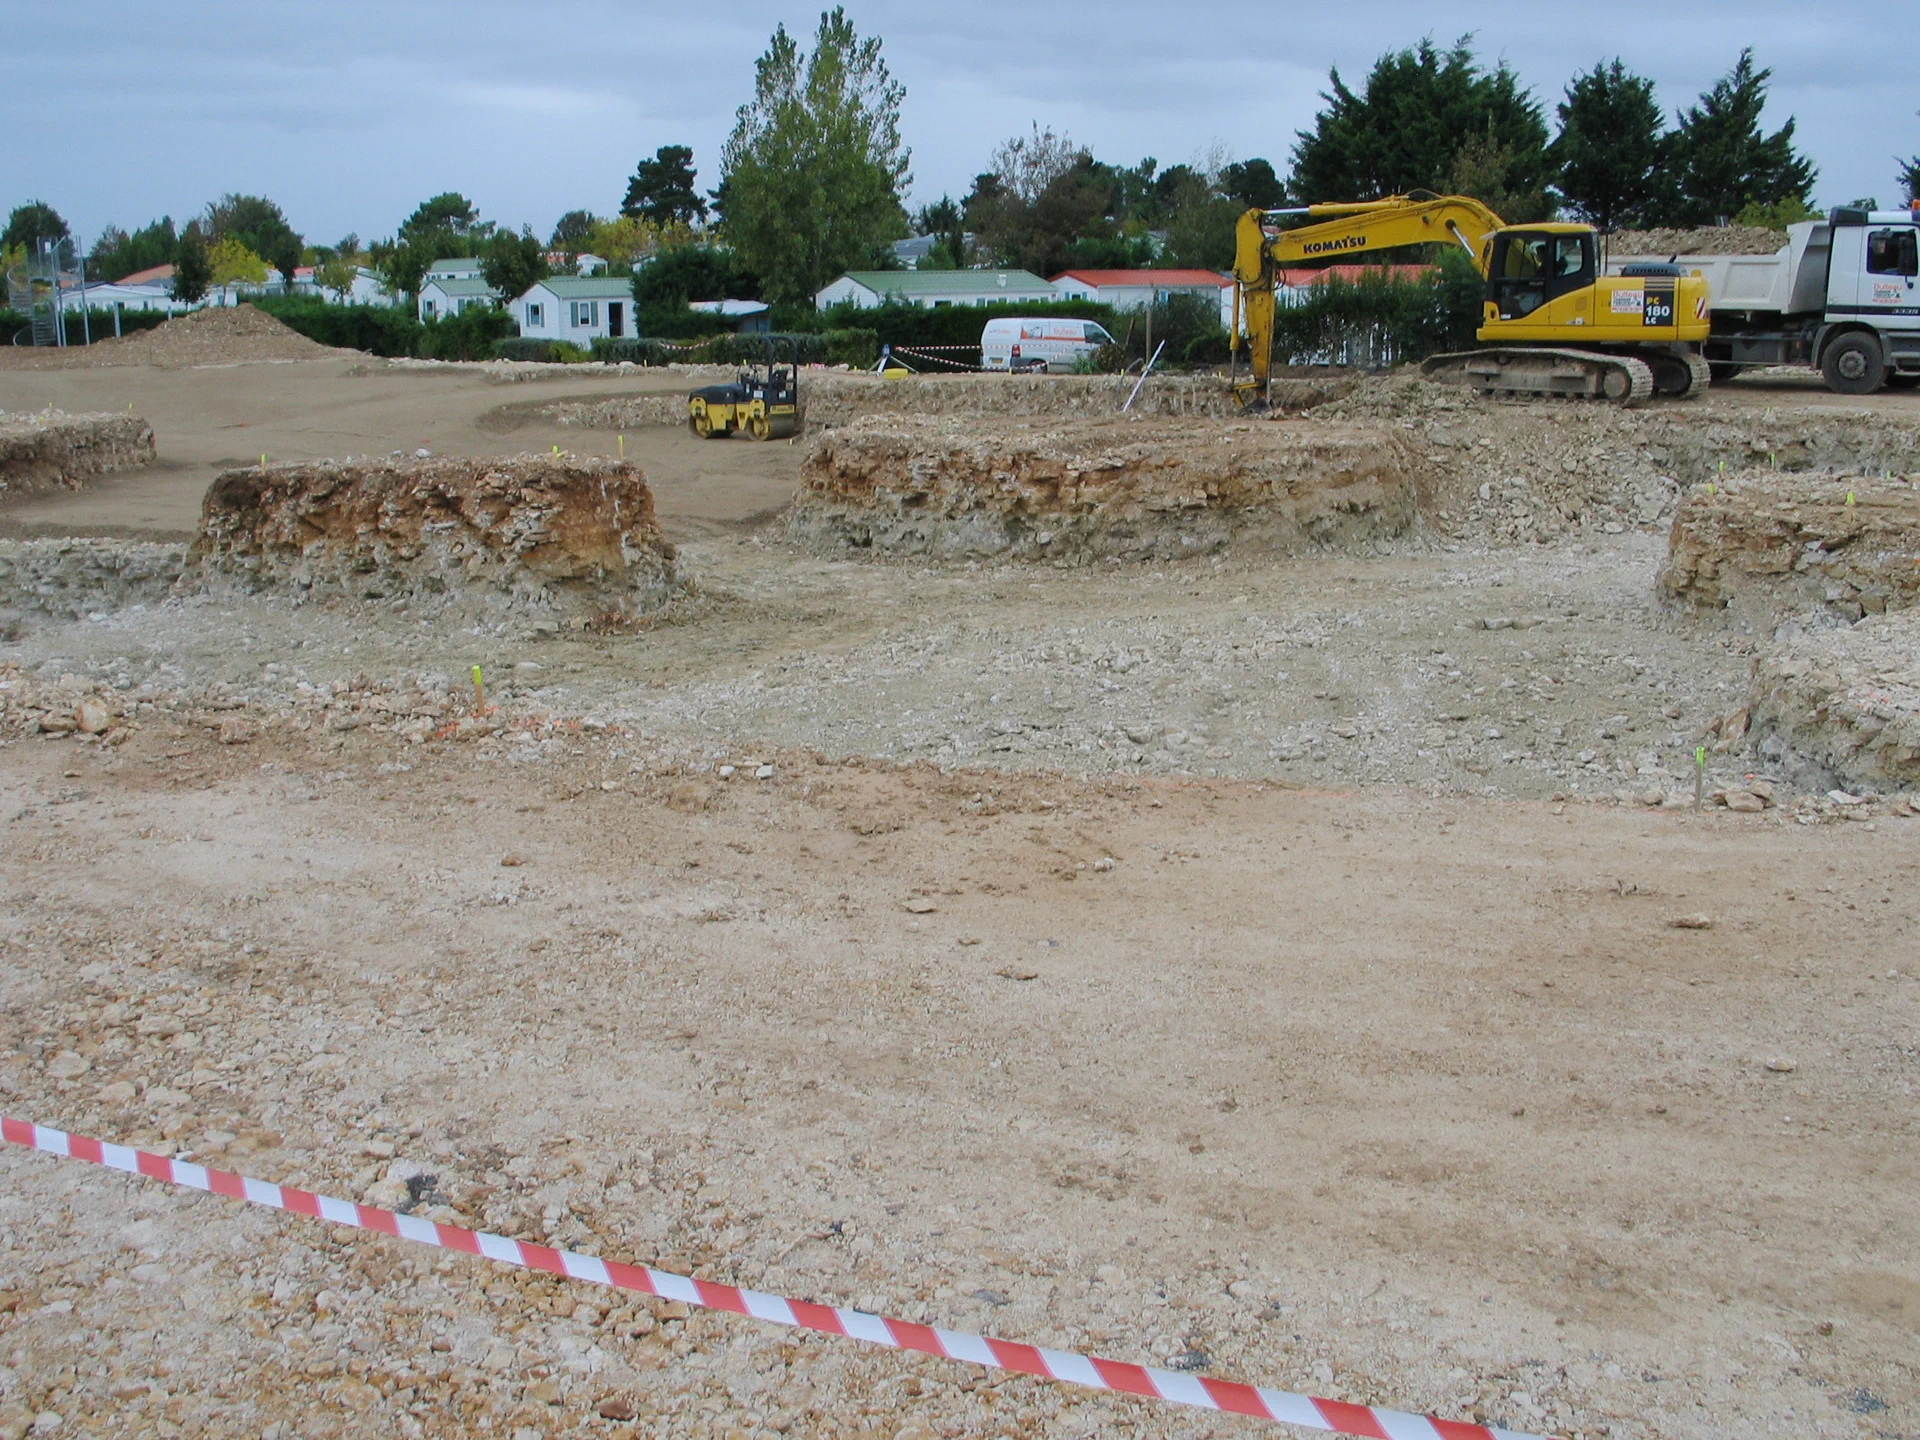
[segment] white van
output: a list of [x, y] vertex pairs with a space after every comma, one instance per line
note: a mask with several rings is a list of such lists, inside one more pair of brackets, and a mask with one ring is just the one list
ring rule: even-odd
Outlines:
[[1083, 357], [1092, 357], [1101, 347], [1115, 343], [1112, 336], [1099, 323], [1073, 319], [1033, 319], [999, 318], [987, 321], [981, 339], [983, 370], [1071, 372]]

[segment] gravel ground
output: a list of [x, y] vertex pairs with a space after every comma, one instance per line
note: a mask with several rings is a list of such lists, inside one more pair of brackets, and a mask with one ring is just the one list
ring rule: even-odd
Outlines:
[[[396, 730], [322, 728], [211, 696], [108, 691], [105, 739], [38, 736], [21, 725], [54, 695], [16, 674], [0, 771], [5, 886], [0, 1074], [8, 1112], [461, 1223], [965, 1329], [1581, 1437], [1850, 1436], [1915, 1429], [1914, 1108], [1913, 819], [1798, 828], [1769, 815], [1682, 815], [1171, 779], [1094, 781], [823, 762], [800, 750], [740, 754], [735, 780], [634, 735], [548, 726], [412, 745]], [[1169, 1411], [616, 1297], [13, 1151], [2, 1157], [0, 1433], [267, 1435], [1023, 1436], [1268, 1434], [1253, 1423]]]

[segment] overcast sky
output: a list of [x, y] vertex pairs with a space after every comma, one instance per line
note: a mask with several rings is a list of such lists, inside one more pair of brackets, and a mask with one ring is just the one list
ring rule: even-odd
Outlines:
[[[189, 0], [163, 7], [97, 0], [47, 7], [10, 25], [0, 128], [10, 139], [0, 206], [44, 197], [88, 242], [107, 221], [130, 229], [164, 213], [182, 221], [223, 191], [268, 194], [312, 242], [389, 234], [421, 198], [450, 188], [467, 194], [486, 218], [547, 233], [566, 209], [616, 210], [636, 159], [665, 143], [692, 144], [703, 189], [717, 182], [717, 154], [775, 22], [809, 37], [820, 8], [739, 0], [721, 5], [502, 0]], [[1221, 142], [1238, 158], [1268, 156], [1283, 174], [1295, 131], [1311, 123], [1331, 65], [1356, 84], [1378, 54], [1430, 35], [1443, 44], [1471, 30], [1483, 60], [1507, 59], [1550, 111], [1572, 73], [1614, 56], [1654, 79], [1669, 115], [1728, 70], [1743, 45], [1775, 71], [1767, 125], [1797, 116], [1799, 143], [1821, 169], [1815, 196], [1822, 206], [1870, 195], [1894, 203], [1896, 156], [1920, 153], [1920, 5], [1909, 0], [1498, 5], [1396, 0], [1332, 5], [1091, 3], [855, 4], [847, 6], [862, 34], [879, 33], [892, 72], [907, 88], [903, 130], [913, 152], [913, 202], [964, 193], [997, 141], [1036, 122], [1066, 132], [1108, 162], [1189, 161]]]

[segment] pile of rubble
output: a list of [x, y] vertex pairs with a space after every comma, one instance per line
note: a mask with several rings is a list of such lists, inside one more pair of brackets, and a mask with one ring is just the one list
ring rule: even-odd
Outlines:
[[1694, 489], [1675, 512], [1667, 561], [1657, 582], [1664, 597], [1701, 606], [1738, 608], [1766, 617], [1813, 610], [1847, 622], [1913, 605], [1920, 596], [1920, 492], [1911, 481], [1807, 476], [1789, 477], [1760, 473]]
[[0, 414], [0, 502], [58, 489], [79, 490], [95, 477], [152, 464], [155, 458], [154, 432], [145, 420], [130, 414], [70, 414], [50, 410], [28, 414]]
[[1846, 628], [1795, 634], [1755, 662], [1749, 702], [1754, 753], [1800, 784], [1816, 787], [1845, 785], [1857, 792], [1920, 785], [1920, 611], [1909, 610], [1896, 614], [1874, 616]]
[[233, 306], [213, 306], [173, 317], [158, 326], [120, 337], [97, 338], [93, 344], [48, 348], [0, 348], [0, 369], [72, 369], [148, 364], [160, 368], [189, 368], [251, 362], [363, 357], [361, 352], [324, 346], [247, 303]]
[[281, 591], [301, 600], [322, 599], [503, 606], [588, 613], [647, 611], [665, 602], [680, 589], [675, 552], [656, 523], [652, 495], [640, 468], [621, 462], [556, 455], [482, 459], [426, 459], [314, 464], [235, 470], [218, 476], [205, 497], [200, 534], [187, 556], [182, 588], [232, 592]]
[[814, 547], [955, 559], [995, 557], [1079, 564], [1096, 557], [1169, 558], [1249, 546], [1261, 553], [1352, 547], [1410, 531], [1427, 469], [1402, 438], [1378, 426], [1102, 420], [998, 428], [927, 417], [867, 421], [823, 435], [803, 462], [801, 488], [788, 517], [791, 536]]
[[181, 544], [79, 538], [18, 541], [0, 540], [0, 630], [23, 613], [36, 613], [59, 619], [75, 619], [97, 613], [163, 602], [182, 571], [187, 548]]

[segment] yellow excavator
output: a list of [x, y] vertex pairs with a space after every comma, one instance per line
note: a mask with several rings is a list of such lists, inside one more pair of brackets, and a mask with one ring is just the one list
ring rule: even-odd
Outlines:
[[[1291, 267], [1321, 265], [1379, 251], [1435, 243], [1460, 246], [1486, 281], [1479, 349], [1429, 358], [1422, 367], [1427, 375], [1485, 393], [1589, 397], [1635, 406], [1657, 395], [1686, 396], [1704, 391], [1711, 377], [1700, 349], [1710, 330], [1708, 282], [1672, 263], [1628, 264], [1618, 276], [1603, 275], [1598, 233], [1590, 226], [1563, 222], [1509, 227], [1485, 205], [1473, 198], [1416, 193], [1370, 202], [1318, 204], [1292, 210], [1248, 210], [1237, 223], [1233, 390], [1244, 408], [1266, 406], [1279, 272]], [[1250, 354], [1250, 374], [1237, 370], [1242, 317]], [[1278, 220], [1305, 215], [1309, 223], [1281, 229]]]

